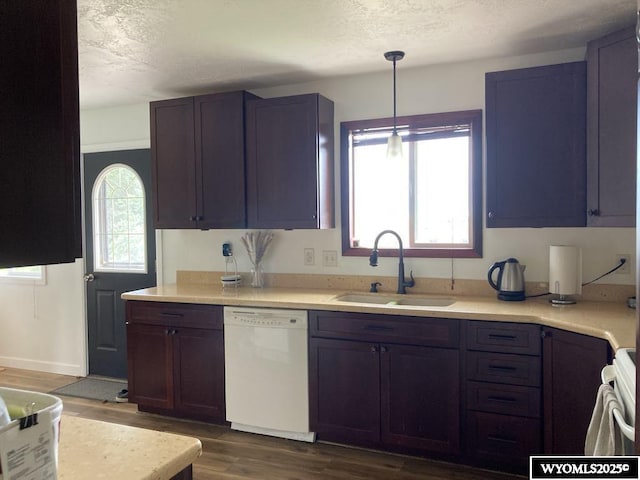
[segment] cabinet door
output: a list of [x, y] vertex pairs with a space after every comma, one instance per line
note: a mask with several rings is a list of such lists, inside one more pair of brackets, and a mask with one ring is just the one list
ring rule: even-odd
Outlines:
[[207, 419], [224, 423], [225, 417], [224, 372], [224, 355], [223, 332], [219, 330], [213, 330], [186, 328], [176, 328], [173, 343], [175, 398], [175, 408], [189, 417]]
[[198, 215], [196, 201], [195, 157], [194, 144], [194, 113], [193, 97], [154, 102], [150, 103], [151, 141], [151, 155], [154, 180], [153, 198], [154, 206], [154, 224], [156, 228], [195, 228]]
[[588, 127], [587, 146], [588, 226], [611, 226], [634, 227], [636, 223], [636, 120], [637, 94], [636, 90], [637, 68], [637, 45], [634, 26], [589, 43], [587, 48], [588, 82], [587, 122]]
[[247, 102], [247, 186], [248, 220], [250, 228], [329, 228], [334, 226], [333, 211], [333, 103], [316, 94], [255, 100]]
[[198, 228], [244, 228], [246, 224], [245, 183], [245, 150], [244, 101], [247, 96], [253, 97], [245, 92], [240, 91], [195, 97], [195, 151], [196, 169], [200, 193], [197, 197], [197, 209], [199, 213]]
[[543, 351], [543, 375], [544, 449], [546, 454], [573, 455], [583, 455], [586, 434], [595, 404], [597, 391], [601, 383], [600, 377], [602, 368], [610, 361], [610, 353], [608, 344], [605, 340], [556, 329], [544, 328]]
[[81, 227], [80, 170], [76, 3], [72, 0], [53, 0], [42, 2], [27, 2], [20, 0], [3, 0], [0, 4], [0, 44], [2, 63], [0, 70], [0, 90], [2, 97], [2, 114], [0, 118], [0, 160], [2, 167], [0, 178], [0, 222], [3, 226], [0, 236], [0, 267], [72, 262], [82, 256]]
[[318, 439], [370, 446], [378, 445], [380, 438], [380, 361], [378, 345], [351, 341], [321, 339], [311, 338], [310, 343], [310, 429], [318, 434]]
[[564, 64], [491, 73], [486, 73], [487, 165], [487, 227], [577, 227], [586, 225], [586, 62]]
[[457, 454], [460, 449], [460, 382], [459, 355], [457, 350], [424, 347], [393, 345], [381, 345], [381, 367], [382, 415], [381, 419], [382, 441], [387, 444], [391, 444], [433, 452], [448, 454]]
[[127, 323], [127, 332], [128, 380], [130, 401], [138, 404], [138, 408], [142, 410], [146, 407], [165, 409], [172, 409], [174, 404], [173, 393], [174, 389], [173, 380], [173, 366], [172, 330], [166, 327], [150, 325]]

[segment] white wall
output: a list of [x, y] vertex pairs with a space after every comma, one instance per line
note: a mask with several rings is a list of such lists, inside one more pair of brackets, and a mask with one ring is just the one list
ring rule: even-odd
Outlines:
[[83, 283], [82, 279], [84, 263], [81, 259], [72, 264], [51, 265], [46, 267], [47, 285], [0, 284], [0, 323], [2, 330], [0, 337], [0, 365], [4, 366], [72, 375], [86, 375], [86, 341]]
[[[514, 256], [527, 265], [526, 276], [528, 281], [546, 282], [548, 277], [548, 246], [554, 244], [571, 244], [583, 248], [584, 281], [591, 280], [615, 266], [615, 255], [635, 253], [635, 228], [555, 228], [551, 229], [484, 229], [484, 257], [479, 259], [409, 259], [405, 261], [407, 269], [413, 269], [416, 276], [425, 277], [450, 278], [452, 266], [455, 278], [484, 279], [489, 266], [495, 261]], [[484, 72], [584, 60], [584, 48], [543, 54], [445, 65], [415, 69], [404, 69], [401, 62], [398, 67], [398, 113], [404, 115], [484, 108]], [[383, 258], [377, 270], [372, 271], [365, 258], [341, 257], [341, 233], [339, 227], [326, 231], [277, 231], [275, 240], [265, 262], [265, 270], [271, 272], [380, 275], [395, 275], [396, 261]], [[390, 71], [382, 74], [353, 76], [253, 91], [258, 95], [266, 97], [304, 93], [318, 92], [335, 101], [336, 145], [336, 205], [339, 206], [339, 123], [343, 121], [390, 116], [392, 109]], [[162, 234], [162, 253], [164, 282], [175, 281], [175, 270], [225, 270], [220, 245], [225, 241], [231, 241], [241, 270], [248, 271], [249, 263], [239, 238], [245, 231], [220, 231], [164, 230]], [[634, 284], [635, 266], [633, 261], [630, 274], [614, 274], [599, 283]], [[338, 267], [321, 267], [322, 250], [336, 250], [338, 254]], [[303, 248], [315, 248], [316, 266], [304, 266]], [[337, 207], [338, 225], [340, 211]]]

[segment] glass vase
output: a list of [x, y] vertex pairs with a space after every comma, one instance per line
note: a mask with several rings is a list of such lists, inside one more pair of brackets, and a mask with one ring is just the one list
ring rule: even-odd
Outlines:
[[264, 272], [261, 264], [258, 263], [251, 268], [251, 286], [255, 288], [264, 288]]

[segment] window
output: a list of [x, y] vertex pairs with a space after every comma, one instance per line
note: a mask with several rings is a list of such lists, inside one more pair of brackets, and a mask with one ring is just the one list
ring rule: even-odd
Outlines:
[[[377, 235], [384, 230], [394, 230], [401, 236], [406, 256], [425, 257], [482, 257], [482, 130], [482, 111], [476, 110], [402, 117], [397, 118], [398, 132], [403, 141], [403, 159], [398, 163], [386, 159], [386, 141], [392, 130], [393, 118], [345, 122], [341, 123], [342, 232], [343, 255], [368, 256]], [[396, 238], [386, 235], [381, 238], [378, 246], [383, 256], [385, 248], [393, 255], [398, 247]]]
[[4, 268], [0, 269], [0, 282], [5, 283], [27, 284], [40, 285], [46, 285], [46, 271], [45, 266], [25, 266], [23, 267], [18, 267]]
[[146, 230], [144, 186], [138, 174], [131, 168], [122, 164], [115, 164], [108, 167], [98, 175], [92, 191], [93, 209], [94, 271], [146, 273]]

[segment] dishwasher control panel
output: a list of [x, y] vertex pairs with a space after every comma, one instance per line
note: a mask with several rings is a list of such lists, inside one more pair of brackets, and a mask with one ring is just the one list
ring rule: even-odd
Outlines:
[[301, 310], [272, 309], [266, 308], [249, 308], [226, 306], [224, 309], [224, 325], [248, 326], [278, 328], [308, 329], [308, 316], [307, 311]]

